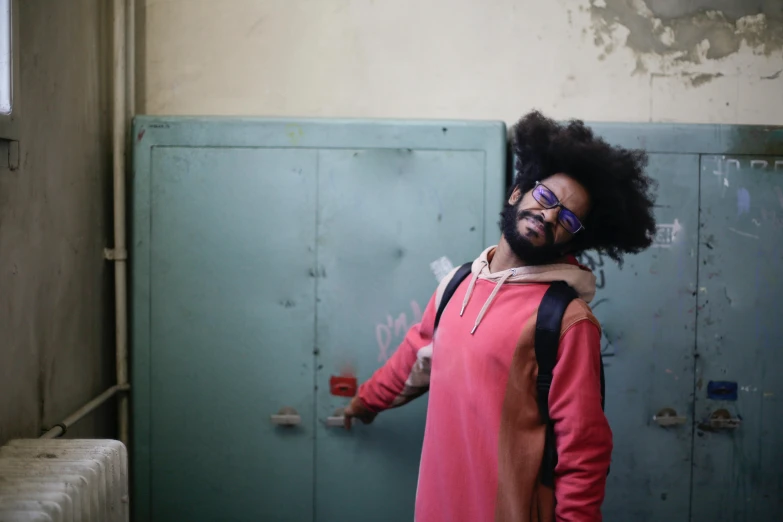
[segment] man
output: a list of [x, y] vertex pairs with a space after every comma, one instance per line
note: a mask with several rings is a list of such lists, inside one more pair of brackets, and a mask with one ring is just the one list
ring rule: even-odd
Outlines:
[[[613, 438], [601, 404], [600, 375], [600, 326], [587, 305], [595, 295], [595, 276], [573, 256], [593, 248], [621, 263], [623, 254], [638, 252], [650, 246], [654, 232], [652, 180], [645, 175], [646, 153], [609, 146], [578, 120], [562, 126], [534, 111], [514, 125], [511, 142], [517, 173], [501, 218], [501, 237], [497, 246], [486, 249], [472, 264], [471, 275], [460, 284], [443, 312], [436, 332], [434, 326], [436, 311], [451, 274], [442, 281], [427, 306], [420, 323], [412, 327], [394, 355], [360, 389], [345, 411], [347, 429], [354, 417], [368, 424], [382, 410], [400, 406], [428, 391], [430, 395], [421, 460], [415, 514], [416, 522], [453, 522], [530, 521], [587, 522], [600, 521]], [[580, 296], [566, 308], [549, 398], [557, 458], [553, 490], [540, 482], [545, 430], [537, 405], [534, 330], [538, 306], [551, 281], [566, 281]]]

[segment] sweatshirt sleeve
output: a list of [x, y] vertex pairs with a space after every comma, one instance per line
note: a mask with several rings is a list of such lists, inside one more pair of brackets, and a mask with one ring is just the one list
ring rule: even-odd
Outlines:
[[558, 458], [555, 474], [556, 522], [600, 522], [602, 518], [600, 507], [604, 499], [606, 480], [613, 446], [611, 430], [601, 406], [600, 381], [600, 332], [597, 326], [588, 320], [582, 320], [570, 327], [561, 339], [558, 360], [554, 370], [549, 399], [551, 417], [554, 422], [555, 441]]
[[440, 292], [440, 287], [430, 300], [423, 312], [421, 321], [410, 328], [398, 348], [382, 367], [375, 371], [371, 378], [360, 386], [357, 394], [368, 409], [376, 413], [389, 408], [400, 406], [418, 397], [428, 391], [435, 317]]

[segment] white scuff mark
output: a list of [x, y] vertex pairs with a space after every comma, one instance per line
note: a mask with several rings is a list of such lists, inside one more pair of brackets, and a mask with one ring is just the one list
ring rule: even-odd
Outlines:
[[653, 245], [654, 246], [662, 248], [670, 248], [676, 241], [679, 233], [682, 232], [683, 228], [678, 219], [675, 218], [674, 222], [670, 224], [665, 224], [657, 225]]
[[705, 12], [706, 16], [711, 20], [720, 20], [724, 17], [721, 11], [713, 9], [710, 9]]
[[761, 224], [756, 218], [752, 219], [753, 224], [757, 227], [760, 227], [761, 225]]
[[739, 388], [741, 389], [739, 390], [746, 392], [757, 392], [759, 388], [755, 387], [747, 386], [743, 386]]
[[675, 42], [675, 33], [671, 27], [665, 26], [662, 31], [660, 37], [661, 42], [668, 47], [671, 47]]
[[593, 6], [595, 7], [602, 8], [606, 8], [607, 6], [605, 0], [593, 0]]
[[719, 177], [724, 175], [722, 167], [725, 156], [720, 157], [722, 158], [717, 158], [716, 161], [716, 165], [717, 169], [712, 171], [714, 175]]
[[729, 187], [729, 182], [727, 178], [724, 178], [724, 185], [725, 187]]
[[763, 12], [756, 15], [747, 15], [737, 20], [736, 26], [739, 31], [761, 33], [765, 30], [767, 26], [766, 16]]
[[631, 2], [634, 9], [641, 15], [645, 17], [653, 19], [655, 16], [652, 10], [649, 8], [644, 0], [632, 0]]
[[710, 41], [705, 38], [699, 43], [695, 47], [695, 51], [699, 59], [699, 63], [707, 63], [708, 59], [709, 59], [707, 55], [711, 47]]
[[705, 287], [700, 287], [700, 289], [699, 289], [701, 293], [707, 293], [707, 288]]
[[735, 229], [730, 227], [729, 230], [739, 235], [750, 238], [756, 239], [760, 239], [759, 236], [744, 232]]
[[436, 278], [439, 284], [454, 268], [454, 267], [450, 260], [444, 256], [430, 263], [430, 267]]

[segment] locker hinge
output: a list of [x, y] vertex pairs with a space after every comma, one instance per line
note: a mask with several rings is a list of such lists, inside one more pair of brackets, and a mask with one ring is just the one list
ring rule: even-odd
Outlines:
[[127, 251], [123, 249], [124, 250], [111, 249], [108, 248], [104, 249], [104, 258], [111, 261], [123, 261], [127, 259]]

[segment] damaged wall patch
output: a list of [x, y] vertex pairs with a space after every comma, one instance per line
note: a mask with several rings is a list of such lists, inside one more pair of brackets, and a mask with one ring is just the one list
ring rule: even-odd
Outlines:
[[711, 81], [724, 75], [720, 73], [713, 74], [709, 74], [703, 73], [705, 74], [699, 74], [691, 78], [691, 83], [693, 87], [698, 87]]
[[783, 0], [767, 0], [762, 3], [744, 0], [719, 0], [687, 2], [684, 7], [681, 2], [667, 0], [590, 0], [590, 9], [594, 34], [594, 42], [607, 54], [612, 52], [613, 32], [621, 26], [629, 32], [624, 44], [639, 56], [646, 55], [656, 55], [669, 57], [682, 62], [700, 63], [704, 57], [710, 60], [723, 58], [739, 51], [744, 41], [756, 51], [768, 55], [783, 50]]

